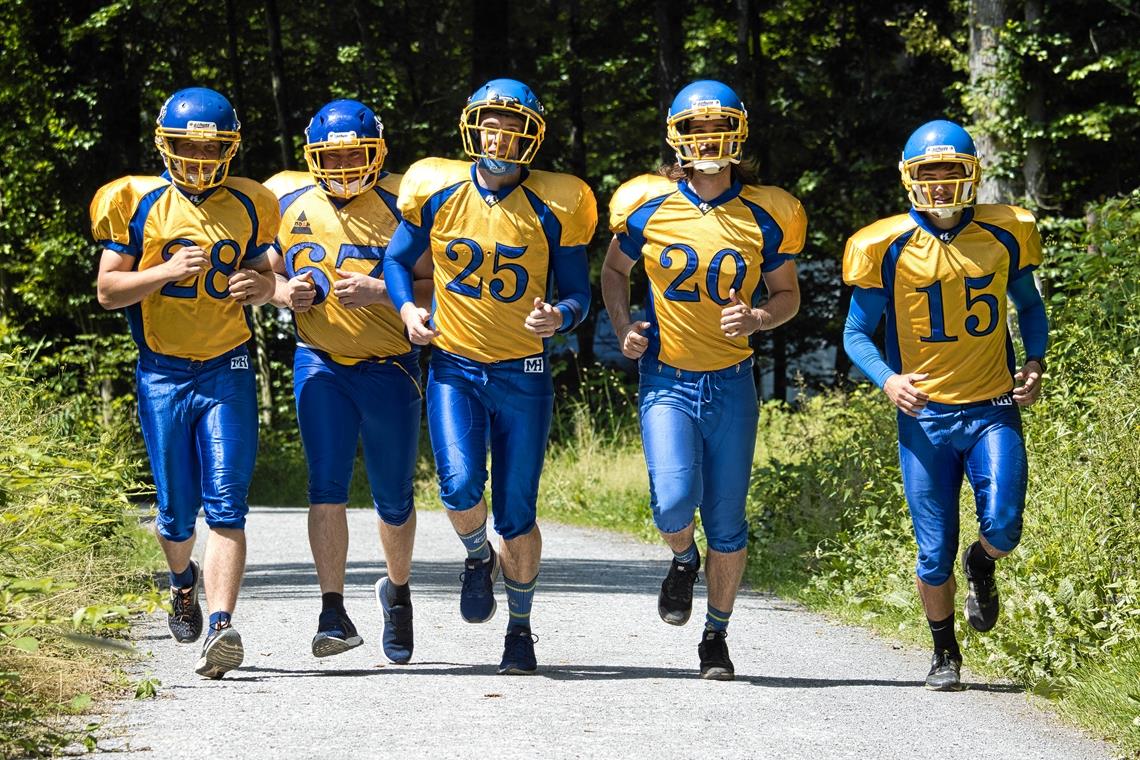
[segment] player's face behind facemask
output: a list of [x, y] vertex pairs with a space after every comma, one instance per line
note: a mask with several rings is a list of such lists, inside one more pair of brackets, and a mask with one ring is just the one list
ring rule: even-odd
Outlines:
[[224, 161], [227, 166], [232, 154], [231, 149], [236, 150], [236, 144], [231, 145], [222, 140], [189, 138], [168, 138], [168, 154], [164, 154], [168, 169], [174, 182], [188, 190], [199, 192], [221, 183], [215, 181], [217, 174], [222, 171], [221, 166]]
[[465, 151], [472, 158], [519, 165], [528, 165], [534, 159], [544, 134], [544, 123], [527, 110], [520, 108], [511, 108], [509, 104], [471, 106], [464, 110], [461, 128]]
[[378, 140], [356, 140], [357, 144], [351, 147], [337, 147], [337, 143], [328, 143], [317, 146], [311, 150], [306, 145], [306, 157], [311, 173], [330, 195], [344, 199], [352, 198], [374, 187], [379, 177], [385, 154], [383, 142]]
[[910, 182], [904, 182], [914, 208], [939, 218], [950, 218], [975, 202], [980, 171], [976, 158], [969, 161], [952, 160], [948, 161], [915, 162], [908, 167]]

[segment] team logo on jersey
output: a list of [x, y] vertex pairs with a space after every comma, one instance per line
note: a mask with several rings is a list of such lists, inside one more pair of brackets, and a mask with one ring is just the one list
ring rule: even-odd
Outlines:
[[302, 211], [295, 221], [291, 233], [295, 235], [308, 235], [312, 234], [311, 226], [308, 222], [304, 211]]
[[246, 355], [231, 358], [231, 370], [248, 370], [249, 366], [248, 362], [250, 358]]
[[524, 359], [524, 373], [540, 374], [544, 372], [544, 357], [533, 357]]

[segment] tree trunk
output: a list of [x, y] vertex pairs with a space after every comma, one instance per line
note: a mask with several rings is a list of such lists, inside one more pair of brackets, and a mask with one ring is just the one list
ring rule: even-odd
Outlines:
[[[655, 0], [654, 13], [658, 35], [658, 48], [657, 70], [660, 123], [664, 123], [668, 113], [669, 107], [680, 86], [682, 62], [682, 24], [684, 16], [684, 0]], [[662, 158], [665, 163], [673, 163], [675, 159], [675, 152], [665, 144], [662, 129]]]
[[[567, 54], [569, 81], [568, 101], [570, 122], [570, 166], [574, 175], [587, 181], [587, 166], [585, 146], [585, 136], [586, 126], [582, 91], [583, 79], [582, 65], [578, 52], [580, 25], [580, 0], [568, 0], [567, 39]], [[576, 330], [578, 341], [578, 363], [580, 368], [594, 365], [596, 361], [594, 343], [598, 310], [592, 307]], [[600, 302], [599, 293], [593, 292], [593, 302]], [[595, 279], [591, 277], [591, 290]]]
[[[1030, 58], [1025, 61], [1026, 103], [1026, 116], [1029, 123], [1030, 135], [1027, 141], [1023, 172], [1025, 187], [1026, 204], [1030, 210], [1036, 212], [1045, 205], [1047, 189], [1047, 142], [1044, 136], [1047, 121], [1045, 95], [1047, 84], [1046, 73], [1041, 63]], [[1025, 20], [1032, 33], [1038, 33], [1043, 15], [1043, 0], [1025, 0]]]
[[271, 77], [277, 121], [277, 126], [282, 168], [291, 170], [295, 168], [293, 153], [292, 135], [289, 128], [287, 86], [284, 68], [284, 57], [282, 51], [280, 17], [276, 0], [265, 0], [265, 10], [269, 44]]
[[[225, 5], [227, 36], [227, 55], [230, 73], [231, 86], [230, 97], [240, 117], [245, 107], [243, 88], [243, 80], [239, 56], [238, 37], [238, 25], [235, 0], [226, 0]], [[243, 177], [247, 175], [244, 152], [239, 150], [236, 159], [236, 174]]]
[[471, 59], [472, 63], [470, 87], [471, 92], [492, 79], [512, 76], [515, 67], [510, 44], [510, 0], [474, 0], [471, 4], [472, 21], [472, 32]]
[[1005, 137], [997, 127], [1000, 108], [1014, 97], [1010, 83], [998, 73], [998, 63], [1002, 31], [1009, 17], [1010, 0], [969, 0], [969, 66], [971, 93], [974, 99], [973, 120], [984, 126], [973, 135], [983, 166], [983, 175], [977, 198], [980, 203], [1009, 203], [1020, 196], [1016, 175], [1005, 165], [1009, 160], [1010, 147]]

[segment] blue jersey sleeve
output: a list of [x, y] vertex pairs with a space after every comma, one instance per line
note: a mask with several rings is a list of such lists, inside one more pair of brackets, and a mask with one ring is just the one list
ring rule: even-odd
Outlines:
[[398, 313], [406, 303], [414, 302], [413, 279], [413, 268], [416, 262], [428, 245], [430, 236], [429, 229], [414, 225], [405, 220], [400, 223], [387, 247], [383, 264], [384, 279], [390, 297]]
[[1043, 360], [1048, 342], [1048, 322], [1043, 301], [1036, 287], [1033, 277], [1020, 277], [1009, 283], [1008, 292], [1017, 310], [1020, 330], [1027, 358]]
[[852, 295], [844, 330], [844, 347], [848, 355], [856, 366], [881, 389], [889, 377], [895, 373], [885, 361], [872, 339], [875, 330], [885, 311], [888, 301], [887, 295], [883, 290], [856, 287]]
[[555, 307], [563, 314], [562, 324], [557, 331], [561, 333], [569, 332], [582, 322], [590, 307], [591, 295], [586, 245], [567, 247], [560, 247], [552, 258], [552, 268], [559, 295], [559, 300]]

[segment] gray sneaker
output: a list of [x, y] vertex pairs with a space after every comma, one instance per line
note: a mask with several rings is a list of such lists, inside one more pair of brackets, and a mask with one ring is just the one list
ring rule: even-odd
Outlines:
[[172, 636], [180, 643], [192, 643], [200, 637], [203, 627], [203, 613], [198, 599], [202, 576], [200, 565], [192, 559], [189, 564], [193, 571], [193, 582], [189, 588], [182, 589], [171, 587], [170, 592], [172, 611], [168, 616], [168, 623]]
[[935, 650], [932, 656], [931, 667], [925, 681], [925, 687], [930, 690], [946, 692], [951, 691], [959, 691], [964, 688], [960, 680], [960, 670], [962, 662], [961, 656], [952, 656], [947, 650]]
[[244, 657], [244, 651], [240, 634], [231, 626], [219, 629], [210, 629], [204, 643], [201, 656], [196, 665], [195, 672], [209, 679], [220, 679], [227, 672], [237, 668], [242, 664]]

